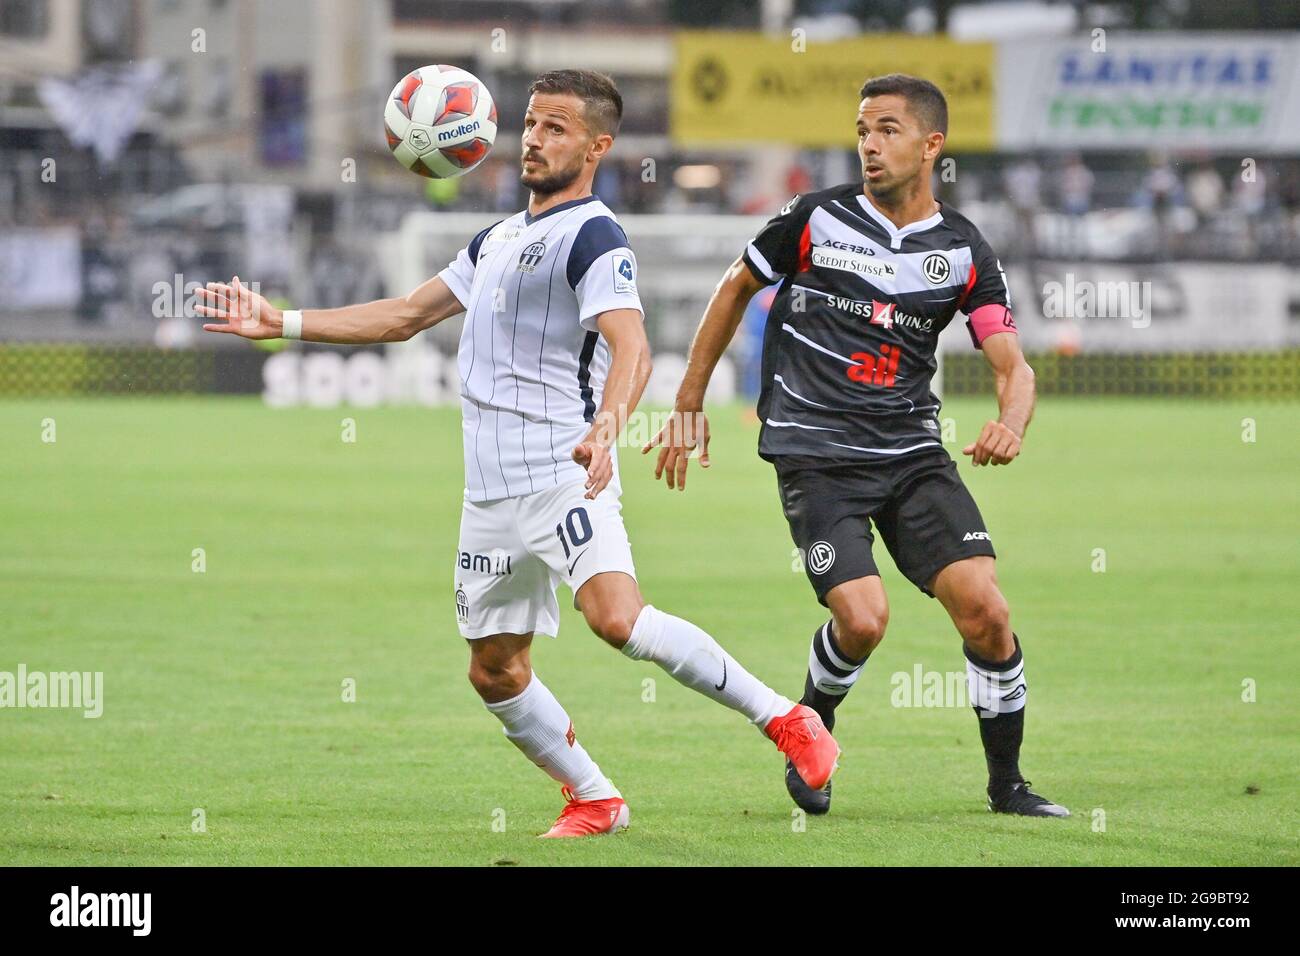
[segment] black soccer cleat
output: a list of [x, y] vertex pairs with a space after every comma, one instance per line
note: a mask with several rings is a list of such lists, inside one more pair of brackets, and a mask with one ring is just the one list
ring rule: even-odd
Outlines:
[[787, 790], [796, 805], [810, 815], [822, 815], [827, 813], [830, 808], [832, 781], [828, 781], [823, 789], [815, 790], [809, 787], [797, 772], [791, 762], [787, 760], [785, 777]]
[[988, 795], [988, 808], [991, 812], [1040, 817], [1070, 817], [1069, 809], [1052, 802], [1030, 790], [1031, 783], [1027, 781], [1020, 781], [1007, 788], [1002, 788], [995, 792], [991, 788]]

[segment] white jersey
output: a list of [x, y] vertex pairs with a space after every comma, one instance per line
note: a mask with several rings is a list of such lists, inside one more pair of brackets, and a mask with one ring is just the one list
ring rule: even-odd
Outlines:
[[482, 501], [525, 495], [585, 478], [585, 469], [572, 460], [571, 451], [589, 431], [601, 399], [610, 358], [609, 348], [597, 331], [596, 318], [613, 309], [642, 309], [636, 286], [636, 261], [613, 214], [595, 195], [559, 204], [535, 217], [523, 211], [480, 232], [439, 275], [467, 310], [458, 355], [462, 408], [467, 500]]

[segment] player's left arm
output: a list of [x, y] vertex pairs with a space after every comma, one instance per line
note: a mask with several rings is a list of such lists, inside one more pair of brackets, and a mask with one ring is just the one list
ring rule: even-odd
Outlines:
[[613, 475], [613, 464], [610, 450], [639, 401], [649, 378], [652, 366], [650, 348], [644, 326], [642, 313], [639, 309], [621, 308], [602, 312], [596, 318], [597, 328], [608, 344], [611, 354], [611, 361], [604, 386], [601, 405], [588, 433], [572, 452], [573, 459], [587, 469], [586, 498], [593, 499], [607, 486]]
[[981, 348], [995, 375], [999, 416], [997, 420], [987, 422], [977, 440], [963, 449], [963, 454], [972, 455], [972, 463], [977, 466], [987, 464], [999, 465], [1011, 463], [1020, 452], [1024, 435], [1033, 414], [1036, 398], [1035, 375], [1023, 356], [1017, 332], [1006, 331], [990, 334], [981, 341]]

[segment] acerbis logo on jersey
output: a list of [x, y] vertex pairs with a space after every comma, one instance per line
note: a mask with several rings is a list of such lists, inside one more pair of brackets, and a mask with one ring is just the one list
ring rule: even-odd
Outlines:
[[821, 574], [827, 571], [835, 563], [836, 553], [832, 545], [825, 541], [817, 541], [809, 548], [807, 554], [807, 561], [809, 569], [816, 574]]
[[989, 533], [982, 531], [976, 532], [967, 532], [962, 541], [983, 540], [990, 540]]
[[881, 279], [894, 279], [896, 275], [895, 267], [887, 262], [875, 260], [872, 256], [857, 252], [839, 250], [827, 245], [818, 245], [813, 248], [811, 255], [812, 265], [844, 271], [848, 271]]
[[533, 274], [537, 266], [545, 254], [546, 248], [543, 240], [531, 243], [525, 247], [520, 256], [517, 271]]
[[828, 240], [820, 245], [840, 250], [858, 253], [873, 257], [877, 256], [874, 248], [859, 245], [838, 240]]
[[932, 253], [924, 259], [922, 267], [923, 274], [928, 282], [934, 285], [941, 285], [948, 281], [951, 274], [951, 267], [947, 258], [942, 253]]
[[780, 210], [779, 215], [788, 215], [794, 208], [800, 198], [798, 194], [797, 194], [789, 200]]
[[614, 274], [614, 293], [620, 294], [636, 292], [634, 267], [630, 257], [623, 255], [615, 255], [612, 259]]

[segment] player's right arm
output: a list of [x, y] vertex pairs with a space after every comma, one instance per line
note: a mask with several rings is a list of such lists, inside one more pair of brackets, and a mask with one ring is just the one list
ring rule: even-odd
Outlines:
[[[464, 311], [464, 306], [441, 276], [433, 276], [405, 297], [384, 299], [362, 304], [332, 309], [303, 310], [301, 338], [309, 341], [340, 344], [364, 344], [403, 341], [447, 318]], [[203, 325], [205, 331], [234, 334], [251, 339], [279, 338], [283, 333], [284, 313], [235, 277], [231, 283], [209, 283], [205, 289], [198, 290], [199, 300], [196, 309], [203, 316], [224, 320]]]
[[667, 487], [684, 490], [689, 456], [698, 445], [701, 450], [701, 467], [709, 467], [709, 430], [703, 404], [709, 382], [718, 362], [736, 333], [748, 302], [762, 286], [742, 259], [737, 259], [726, 271], [711, 297], [690, 346], [687, 367], [677, 393], [673, 414], [658, 434], [643, 446], [643, 454], [662, 445], [655, 467], [655, 479], [665, 476]]

